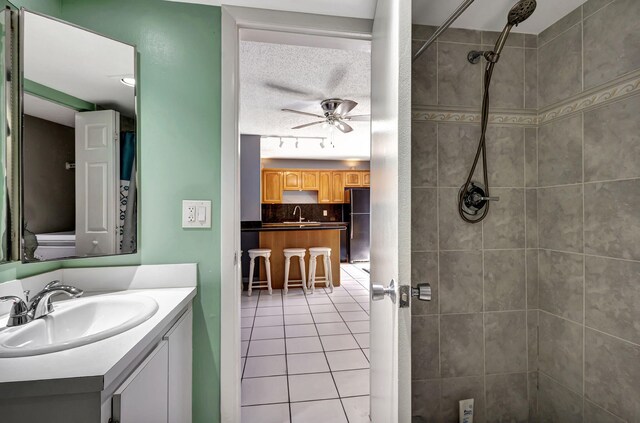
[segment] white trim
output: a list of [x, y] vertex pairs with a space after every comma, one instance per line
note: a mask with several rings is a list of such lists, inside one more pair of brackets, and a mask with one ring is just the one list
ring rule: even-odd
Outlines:
[[229, 6], [222, 6], [221, 33], [222, 60], [221, 73], [221, 209], [220, 217], [221, 237], [221, 334], [220, 392], [221, 422], [239, 422], [241, 414], [240, 377], [240, 283], [241, 277], [240, 254], [240, 184], [239, 165], [240, 153], [238, 121], [239, 115], [239, 45], [241, 29], [277, 31], [308, 35], [316, 35], [361, 40], [371, 40], [372, 21], [370, 20], [267, 10]]

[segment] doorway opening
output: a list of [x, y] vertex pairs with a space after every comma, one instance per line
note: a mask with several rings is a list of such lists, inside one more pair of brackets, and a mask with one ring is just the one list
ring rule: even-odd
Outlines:
[[240, 354], [241, 422], [297, 421], [369, 422], [369, 296], [370, 170], [369, 165], [371, 138], [370, 121], [371, 60], [370, 41], [330, 36], [308, 35], [242, 28], [239, 34], [239, 126], [240, 224], [242, 292], [239, 296], [241, 347]]

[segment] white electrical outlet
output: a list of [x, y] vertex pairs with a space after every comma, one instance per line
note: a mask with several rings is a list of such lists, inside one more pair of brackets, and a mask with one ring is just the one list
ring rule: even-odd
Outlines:
[[183, 200], [182, 207], [182, 228], [211, 228], [211, 201], [199, 200]]
[[323, 216], [326, 216], [324, 217], [328, 216], [328, 211], [327, 210], [323, 210]]

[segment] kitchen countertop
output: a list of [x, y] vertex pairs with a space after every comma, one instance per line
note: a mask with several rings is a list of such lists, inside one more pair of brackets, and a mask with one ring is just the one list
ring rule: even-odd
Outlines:
[[347, 229], [348, 222], [319, 222], [312, 224], [303, 225], [291, 224], [268, 223], [256, 222], [243, 222], [241, 229], [242, 232], [255, 232], [278, 231], [289, 231], [312, 230], [338, 230], [343, 231]]
[[163, 331], [174, 321], [196, 295], [196, 287], [183, 288], [135, 289], [110, 293], [101, 292], [100, 295], [119, 295], [136, 294], [151, 297], [158, 303], [159, 308], [153, 316], [141, 324], [125, 332], [100, 341], [63, 351], [27, 357], [0, 358], [0, 393], [3, 397], [32, 396], [54, 391], [58, 394], [84, 392], [99, 392], [109, 386], [150, 344], [163, 335]]

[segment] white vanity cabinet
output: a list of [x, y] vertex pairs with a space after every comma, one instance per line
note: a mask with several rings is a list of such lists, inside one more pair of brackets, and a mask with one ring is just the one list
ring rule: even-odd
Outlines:
[[192, 327], [193, 313], [190, 307], [166, 333], [157, 345], [103, 404], [102, 409], [102, 422], [121, 423], [191, 423], [192, 385]]

